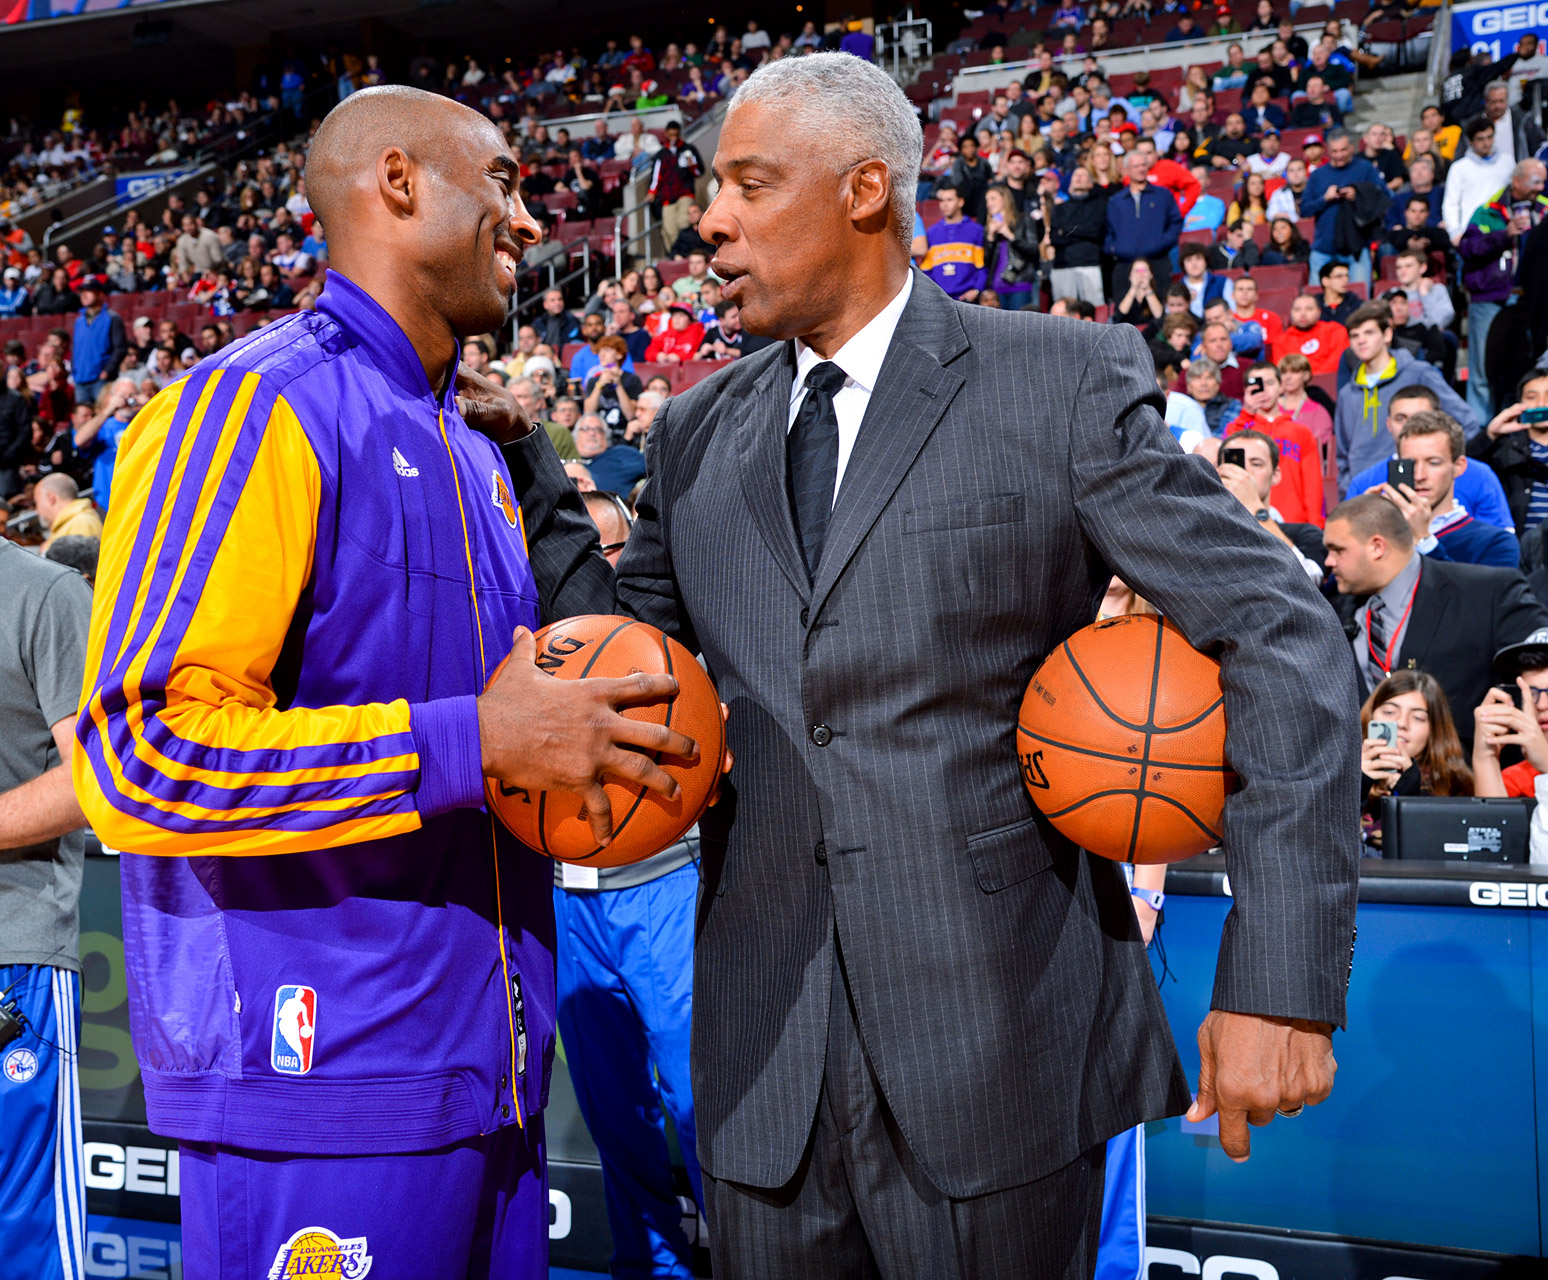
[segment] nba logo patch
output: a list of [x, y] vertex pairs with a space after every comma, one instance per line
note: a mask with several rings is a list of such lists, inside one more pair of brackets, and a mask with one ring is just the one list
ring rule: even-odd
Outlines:
[[308, 1073], [313, 1061], [317, 996], [313, 987], [299, 985], [282, 985], [276, 990], [271, 1056], [271, 1065], [277, 1072], [298, 1076]]
[[506, 482], [498, 471], [492, 471], [492, 504], [500, 509], [510, 527], [516, 528], [518, 523], [517, 511]]

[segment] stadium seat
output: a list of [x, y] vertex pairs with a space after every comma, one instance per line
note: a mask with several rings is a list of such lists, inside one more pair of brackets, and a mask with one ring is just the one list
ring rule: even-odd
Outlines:
[[568, 370], [576, 356], [587, 344], [580, 342], [571, 342], [564, 345], [561, 352], [561, 358], [564, 368]]
[[671, 375], [675, 392], [681, 392], [696, 384], [731, 362], [711, 360], [713, 361], [689, 361], [677, 366], [675, 372]]
[[685, 261], [660, 261], [655, 264], [658, 272], [664, 284], [672, 284], [680, 278], [687, 275], [689, 270], [689, 264]]
[[636, 362], [634, 370], [643, 385], [647, 383], [654, 377], [659, 376], [666, 377], [669, 381], [673, 379], [677, 367], [671, 364], [646, 362]]

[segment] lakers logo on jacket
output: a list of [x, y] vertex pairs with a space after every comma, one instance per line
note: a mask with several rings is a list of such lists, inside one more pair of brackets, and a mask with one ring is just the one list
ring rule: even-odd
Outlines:
[[498, 471], [492, 471], [492, 503], [502, 511], [507, 522], [513, 529], [518, 526], [518, 514], [507, 484]]

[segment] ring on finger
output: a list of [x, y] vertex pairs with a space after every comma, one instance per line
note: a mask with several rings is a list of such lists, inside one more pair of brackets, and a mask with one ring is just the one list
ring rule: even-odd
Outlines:
[[1277, 1115], [1287, 1119], [1292, 1119], [1301, 1115], [1304, 1110], [1304, 1103], [1296, 1105], [1293, 1109], [1288, 1110], [1281, 1108], [1276, 1108]]

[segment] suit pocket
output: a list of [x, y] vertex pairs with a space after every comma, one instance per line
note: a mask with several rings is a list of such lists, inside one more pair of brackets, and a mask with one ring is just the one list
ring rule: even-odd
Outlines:
[[1052, 866], [1052, 857], [1043, 839], [1035, 817], [1028, 817], [1007, 826], [968, 836], [966, 842], [979, 886], [986, 893], [993, 893], [1038, 874]]
[[1021, 494], [1004, 494], [987, 498], [950, 503], [941, 503], [908, 510], [904, 516], [904, 533], [911, 533], [992, 526], [1020, 522], [1025, 518], [1025, 496]]

